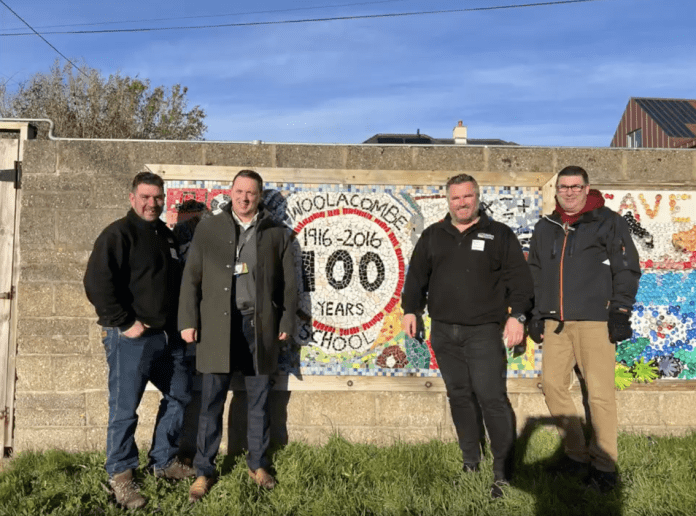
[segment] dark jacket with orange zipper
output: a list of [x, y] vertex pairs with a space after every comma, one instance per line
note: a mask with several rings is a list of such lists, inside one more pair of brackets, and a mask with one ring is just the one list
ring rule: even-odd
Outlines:
[[610, 309], [626, 308], [630, 310], [635, 301], [640, 275], [639, 257], [625, 220], [618, 214], [606, 207], [599, 191], [591, 189], [586, 207], [591, 209], [584, 211], [573, 223], [563, 222], [560, 206], [551, 215], [542, 217], [535, 227], [531, 241], [528, 262], [534, 280], [535, 298], [534, 317], [564, 321], [607, 321]]

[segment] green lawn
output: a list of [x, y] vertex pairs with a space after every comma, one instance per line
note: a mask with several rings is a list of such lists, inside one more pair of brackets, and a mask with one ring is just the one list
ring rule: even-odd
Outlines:
[[[220, 458], [221, 477], [208, 496], [195, 506], [187, 502], [189, 481], [173, 484], [139, 472], [142, 491], [149, 501], [140, 514], [261, 515], [496, 515], [590, 515], [599, 514], [693, 516], [696, 512], [696, 436], [651, 438], [644, 436], [621, 434], [619, 441], [621, 484], [613, 493], [602, 495], [585, 488], [581, 482], [562, 478], [554, 479], [544, 474], [543, 465], [558, 449], [559, 441], [556, 433], [542, 428], [518, 446], [517, 474], [504, 499], [491, 501], [487, 492], [492, 479], [490, 454], [486, 458], [481, 472], [467, 475], [461, 471], [460, 453], [456, 443], [432, 442], [420, 445], [398, 443], [389, 447], [354, 444], [335, 436], [322, 448], [295, 442], [274, 452], [278, 486], [271, 492], [262, 491], [248, 478], [243, 456]], [[0, 474], [0, 514], [24, 515], [55, 514], [123, 514], [122, 510], [114, 506], [108, 492], [103, 453], [68, 453], [54, 451], [42, 453], [21, 453]]]

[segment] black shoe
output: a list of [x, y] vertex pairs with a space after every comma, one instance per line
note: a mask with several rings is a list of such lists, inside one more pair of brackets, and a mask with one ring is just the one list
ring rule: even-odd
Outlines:
[[464, 462], [463, 467], [463, 471], [466, 473], [475, 473], [479, 471], [479, 463], [470, 463]]
[[548, 474], [556, 476], [561, 475], [575, 477], [573, 476], [587, 475], [589, 466], [589, 464], [577, 461], [565, 455], [562, 458], [546, 466], [545, 470]]
[[505, 489], [510, 486], [509, 480], [503, 479], [497, 479], [492, 483], [490, 490], [490, 495], [492, 499], [497, 499], [502, 498], [505, 494]]
[[606, 494], [612, 491], [616, 486], [618, 482], [618, 476], [616, 472], [607, 472], [598, 470], [591, 466], [589, 474], [586, 480], [586, 483], [589, 488], [602, 494]]

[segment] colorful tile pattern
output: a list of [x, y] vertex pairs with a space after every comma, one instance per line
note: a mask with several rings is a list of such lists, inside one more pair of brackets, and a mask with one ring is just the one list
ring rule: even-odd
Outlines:
[[[441, 219], [448, 212], [444, 187], [379, 186], [267, 183], [263, 201], [274, 217], [296, 232], [298, 283], [301, 289], [299, 331], [281, 355], [281, 371], [305, 375], [403, 376], [439, 377], [437, 362], [429, 343], [429, 320], [426, 316], [425, 341], [407, 338], [400, 323], [402, 314], [399, 298], [412, 249], [425, 227]], [[696, 378], [696, 244], [696, 194], [673, 191], [649, 192], [607, 190], [604, 194], [607, 205], [626, 218], [641, 258], [643, 275], [633, 316], [634, 338], [617, 345], [617, 361], [630, 365], [641, 359], [654, 361], [663, 377]], [[541, 213], [541, 189], [517, 187], [481, 187], [482, 206], [493, 218], [509, 225], [518, 237], [527, 252], [533, 228]], [[229, 185], [207, 182], [168, 182], [166, 219], [171, 225], [179, 221], [178, 206], [192, 198], [216, 210], [229, 194]], [[541, 348], [530, 341], [508, 354], [508, 377], [538, 378], [541, 371]]]

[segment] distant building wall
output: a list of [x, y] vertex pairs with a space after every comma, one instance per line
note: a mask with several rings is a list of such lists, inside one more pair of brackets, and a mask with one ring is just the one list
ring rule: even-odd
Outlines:
[[[148, 166], [167, 179], [168, 211], [192, 195], [206, 202], [223, 192], [235, 170], [254, 167], [264, 176], [275, 213], [298, 232], [303, 318], [296, 346], [286, 352], [280, 367], [291, 375], [278, 378], [274, 403], [276, 439], [321, 442], [334, 430], [354, 441], [388, 444], [397, 438], [408, 441], [455, 438], [443, 385], [426, 342], [406, 340], [401, 329], [398, 296], [413, 244], [421, 229], [446, 214], [442, 185], [447, 177], [463, 171], [474, 175], [483, 185], [483, 197], [493, 214], [516, 229], [523, 246], [539, 213], [552, 205], [552, 176], [570, 163], [586, 168], [593, 184], [599, 185], [609, 206], [633, 217], [644, 275], [634, 316], [636, 338], [618, 349], [628, 367], [642, 356], [663, 358], [665, 373], [674, 378], [647, 385], [635, 382], [618, 394], [621, 429], [666, 434], [693, 431], [696, 427], [695, 352], [696, 248], [696, 152], [682, 150], [493, 147], [186, 143], [28, 140], [24, 153], [20, 233], [20, 277], [18, 292], [14, 450], [57, 448], [73, 450], [104, 449], [107, 419], [106, 362], [94, 310], [85, 297], [81, 279], [95, 238], [108, 223], [123, 216], [128, 208], [127, 193], [133, 176]], [[524, 354], [510, 358], [508, 388], [520, 429], [527, 421], [548, 416], [539, 386], [539, 349], [529, 342]], [[159, 397], [156, 391], [147, 391], [136, 438], [143, 444], [150, 439]], [[230, 404], [232, 419], [229, 444], [233, 451], [242, 445], [240, 392]], [[348, 285], [347, 262], [354, 264], [352, 282]]]

